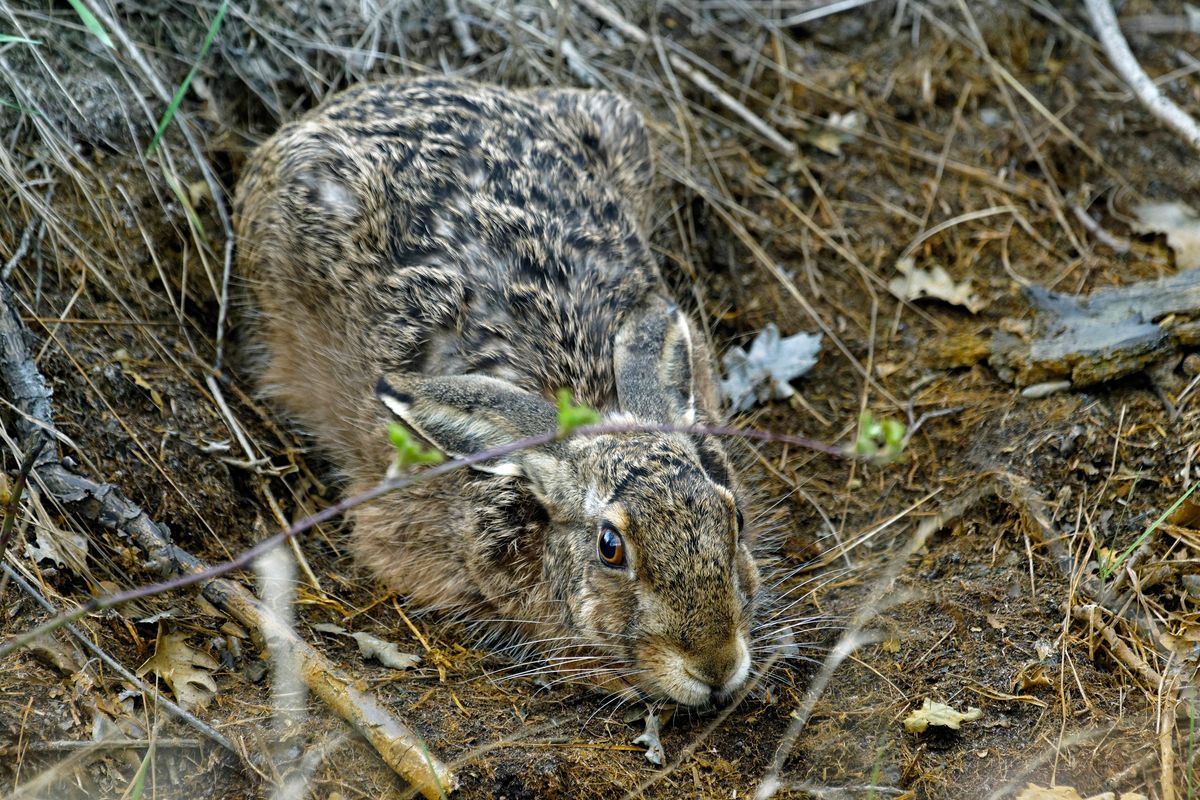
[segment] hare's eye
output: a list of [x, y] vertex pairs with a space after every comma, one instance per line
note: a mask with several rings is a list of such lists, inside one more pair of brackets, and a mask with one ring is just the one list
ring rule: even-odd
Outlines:
[[600, 527], [597, 543], [597, 552], [602, 562], [611, 567], [622, 567], [625, 563], [625, 547], [623, 537], [611, 525], [605, 524]]
[[744, 517], [739, 508], [736, 512], [736, 526], [737, 534], [740, 536], [744, 529]]

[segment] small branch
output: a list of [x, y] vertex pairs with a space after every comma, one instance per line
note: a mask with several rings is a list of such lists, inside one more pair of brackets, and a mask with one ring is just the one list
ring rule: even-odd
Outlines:
[[1113, 627], [1102, 621], [1097, 612], [1100, 607], [1094, 604], [1072, 606], [1071, 614], [1076, 620], [1087, 623], [1090, 627], [1099, 632], [1114, 657], [1145, 682], [1148, 687], [1157, 688], [1162, 684], [1162, 676], [1133, 651], [1120, 637]]
[[1149, 112], [1167, 127], [1181, 137], [1194, 149], [1200, 150], [1200, 125], [1176, 104], [1163, 94], [1137, 61], [1120, 29], [1114, 12], [1109, 0], [1084, 0], [1093, 26], [1111, 62], [1121, 76], [1130, 86], [1136, 97]]
[[454, 34], [458, 41], [460, 49], [465, 58], [473, 58], [482, 51], [473, 38], [469, 26], [460, 9], [457, 0], [445, 0], [446, 14]]

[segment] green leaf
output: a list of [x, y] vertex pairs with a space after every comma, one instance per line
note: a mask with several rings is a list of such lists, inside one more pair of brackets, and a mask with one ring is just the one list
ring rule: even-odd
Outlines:
[[20, 43], [32, 45], [41, 45], [40, 41], [30, 39], [23, 37], [6, 34], [0, 34], [0, 44], [13, 43]]
[[863, 412], [860, 421], [859, 429], [854, 448], [854, 454], [884, 464], [897, 460], [902, 456], [907, 429], [903, 422], [889, 418], [877, 420], [868, 412]]
[[557, 438], [563, 438], [579, 427], [598, 424], [601, 420], [600, 414], [589, 406], [574, 404], [570, 390], [564, 388], [559, 390], [557, 394], [558, 420]]
[[439, 451], [425, 447], [415, 440], [410, 432], [399, 423], [392, 420], [389, 424], [388, 433], [389, 439], [396, 451], [395, 465], [397, 470], [403, 472], [415, 465], [424, 464], [441, 464], [445, 459], [444, 455]]
[[104, 46], [115, 49], [115, 45], [107, 32], [88, 8], [83, 4], [82, 0], [68, 0], [85, 26]]
[[166, 111], [160, 121], [155, 134], [147, 150], [147, 156], [152, 155], [179, 107], [201, 63], [215, 39], [218, 30], [228, 10], [229, 0], [223, 0], [211, 24], [195, 62], [174, 95]]

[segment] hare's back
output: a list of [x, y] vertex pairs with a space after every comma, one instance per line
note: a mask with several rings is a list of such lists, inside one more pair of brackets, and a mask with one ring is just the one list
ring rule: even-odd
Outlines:
[[239, 189], [239, 235], [243, 261], [268, 318], [306, 308], [322, 328], [339, 330], [348, 348], [376, 348], [367, 367], [441, 373], [472, 371], [501, 376], [538, 391], [569, 385], [596, 403], [611, 395], [611, 340], [625, 313], [662, 287], [642, 229], [652, 170], [642, 118], [624, 101], [609, 93], [565, 90], [507, 90], [448, 79], [364, 84], [341, 93], [299, 121], [283, 128], [252, 158]]

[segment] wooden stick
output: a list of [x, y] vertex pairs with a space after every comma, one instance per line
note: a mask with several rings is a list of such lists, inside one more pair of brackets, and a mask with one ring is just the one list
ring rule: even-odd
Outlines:
[[1164, 125], [1181, 137], [1194, 149], [1200, 150], [1200, 125], [1189, 115], [1162, 92], [1137, 61], [1120, 29], [1116, 16], [1109, 0], [1084, 0], [1093, 26], [1111, 62], [1145, 108]]

